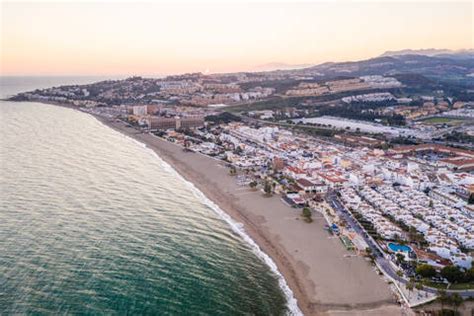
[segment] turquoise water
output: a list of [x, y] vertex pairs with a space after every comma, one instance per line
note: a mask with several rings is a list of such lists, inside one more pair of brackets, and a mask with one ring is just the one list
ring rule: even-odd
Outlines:
[[[272, 268], [268, 258], [255, 247], [245, 234], [204, 197], [152, 152], [137, 142], [103, 125], [87, 114], [44, 104], [0, 102], [0, 167], [0, 314], [143, 314], [166, 315], [280, 315], [289, 312], [287, 305], [289, 294], [285, 294], [284, 282]], [[23, 87], [19, 84], [6, 87], [4, 78], [2, 94], [8, 94]]]
[[398, 252], [399, 251], [403, 252], [407, 252], [407, 253], [412, 251], [411, 247], [410, 247], [406, 245], [402, 245], [395, 243], [388, 243], [388, 248], [394, 252]]

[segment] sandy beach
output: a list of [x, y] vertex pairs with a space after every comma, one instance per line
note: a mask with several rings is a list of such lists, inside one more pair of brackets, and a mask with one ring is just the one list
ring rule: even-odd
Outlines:
[[401, 310], [387, 284], [362, 257], [344, 257], [351, 252], [344, 249], [338, 238], [331, 237], [324, 229], [325, 219], [317, 214], [313, 223], [308, 224], [300, 219], [299, 210], [290, 207], [283, 203], [279, 196], [265, 197], [259, 192], [237, 185], [235, 178], [230, 176], [224, 163], [198, 153], [186, 152], [179, 146], [149, 134], [143, 134], [123, 123], [96, 116], [104, 124], [145, 144], [171, 165], [186, 179], [191, 182], [208, 197], [235, 220], [244, 224], [245, 230], [276, 263], [298, 301], [298, 305], [305, 315], [381, 315], [401, 315]]
[[[259, 191], [237, 185], [235, 177], [230, 176], [225, 163], [199, 153], [185, 152], [182, 147], [150, 134], [140, 132], [121, 121], [91, 114], [105, 125], [144, 144], [155, 152], [187, 180], [191, 182], [203, 193], [236, 221], [242, 223], [246, 232], [275, 263], [297, 300], [299, 307], [305, 315], [332, 315], [337, 316], [356, 315], [383, 316], [402, 315], [402, 310], [389, 286], [368, 262], [364, 258], [356, 256], [345, 256], [355, 254], [346, 250], [338, 238], [329, 235], [324, 229], [326, 222], [323, 216], [316, 213], [313, 217], [313, 223], [305, 223], [300, 217], [300, 211], [285, 204], [278, 195], [266, 197]], [[79, 110], [74, 106], [49, 101], [48, 104]]]

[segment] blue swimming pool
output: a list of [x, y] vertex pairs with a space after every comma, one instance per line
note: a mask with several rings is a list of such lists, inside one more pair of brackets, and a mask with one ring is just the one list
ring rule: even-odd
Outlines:
[[403, 252], [407, 252], [407, 253], [412, 251], [411, 247], [410, 247], [406, 245], [402, 245], [395, 243], [388, 243], [388, 248], [394, 252], [399, 252], [397, 251]]

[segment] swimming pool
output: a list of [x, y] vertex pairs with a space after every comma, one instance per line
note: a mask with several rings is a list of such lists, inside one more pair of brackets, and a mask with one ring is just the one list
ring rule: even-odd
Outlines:
[[388, 248], [394, 252], [404, 252], [408, 253], [412, 251], [412, 248], [406, 245], [401, 245], [397, 243], [388, 243]]

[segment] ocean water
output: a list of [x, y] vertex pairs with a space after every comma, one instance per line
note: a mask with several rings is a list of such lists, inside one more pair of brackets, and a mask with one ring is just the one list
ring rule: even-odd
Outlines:
[[[289, 290], [272, 262], [235, 223], [211, 202], [145, 146], [105, 126], [89, 115], [72, 110], [38, 103], [0, 101], [0, 314], [119, 314], [188, 315], [280, 315], [299, 312]], [[62, 84], [91, 82], [98, 78], [17, 78], [1, 79], [2, 96], [36, 88]]]

